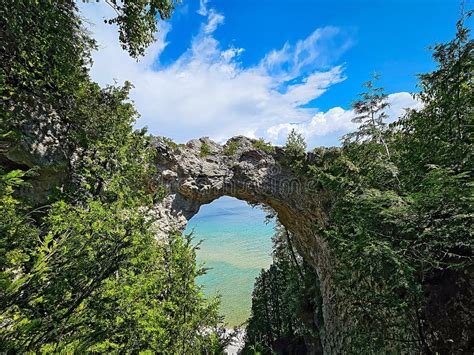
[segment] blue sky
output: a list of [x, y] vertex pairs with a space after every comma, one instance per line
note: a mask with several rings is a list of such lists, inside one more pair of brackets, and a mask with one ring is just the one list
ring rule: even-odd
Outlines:
[[403, 113], [403, 107], [421, 107], [408, 93], [416, 90], [416, 74], [430, 71], [434, 67], [428, 46], [452, 39], [460, 9], [458, 0], [337, 0], [231, 0], [184, 0], [170, 21], [161, 23], [156, 42], [138, 63], [121, 50], [117, 40], [116, 30], [101, 21], [114, 15], [105, 3], [80, 4], [80, 8], [100, 46], [94, 57], [92, 77], [101, 84], [130, 80], [135, 86], [131, 96], [142, 116], [136, 125], [147, 126], [152, 134], [168, 136], [181, 143], [205, 135], [221, 143], [233, 135], [242, 134], [252, 137], [261, 137], [282, 145], [289, 130], [295, 128], [304, 134], [310, 146], [338, 144], [338, 137], [352, 129], [350, 103], [361, 90], [361, 85], [375, 70], [382, 74], [380, 84], [386, 88], [392, 106], [388, 112], [392, 119]]

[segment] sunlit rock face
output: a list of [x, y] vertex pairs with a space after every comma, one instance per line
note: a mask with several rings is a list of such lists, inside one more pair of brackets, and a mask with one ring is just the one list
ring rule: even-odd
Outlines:
[[335, 264], [325, 242], [314, 233], [315, 226], [324, 224], [326, 219], [324, 207], [328, 203], [330, 196], [313, 181], [297, 175], [281, 164], [283, 153], [282, 148], [258, 149], [255, 140], [239, 136], [231, 139], [222, 146], [206, 138], [192, 140], [185, 145], [176, 146], [161, 138], [156, 138], [153, 144], [157, 151], [156, 163], [160, 177], [167, 190], [167, 194], [163, 201], [156, 205], [154, 212], [158, 218], [158, 233], [163, 236], [171, 232], [183, 232], [188, 220], [198, 212], [201, 205], [209, 203], [222, 196], [231, 196], [255, 204], [269, 207], [276, 213], [279, 220], [293, 235], [297, 249], [315, 269], [320, 279], [323, 298], [323, 307], [324, 329], [322, 343], [325, 353], [337, 353], [345, 340], [345, 333], [348, 327], [344, 308], [337, 300], [332, 283], [332, 271]]

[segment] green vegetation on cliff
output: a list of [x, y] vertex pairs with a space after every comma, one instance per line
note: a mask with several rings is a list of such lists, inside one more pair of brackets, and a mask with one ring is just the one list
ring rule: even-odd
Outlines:
[[322, 327], [321, 298], [319, 291], [319, 280], [313, 269], [305, 262], [292, 245], [291, 234], [279, 225], [273, 239], [273, 262], [268, 270], [262, 270], [255, 283], [252, 298], [251, 316], [248, 322], [245, 346], [243, 350], [243, 354], [254, 354], [255, 352], [268, 353], [275, 351], [279, 353], [317, 353], [322, 351], [319, 339], [319, 332]]
[[[344, 345], [346, 353], [465, 353], [473, 350], [474, 328], [473, 257], [474, 243], [472, 223], [473, 211], [473, 163], [472, 128], [474, 124], [474, 91], [472, 82], [474, 70], [474, 44], [462, 19], [458, 24], [456, 37], [448, 43], [435, 45], [433, 57], [438, 66], [432, 73], [420, 75], [420, 93], [415, 96], [424, 104], [422, 109], [409, 111], [395, 123], [387, 127], [383, 110], [388, 106], [387, 97], [373, 80], [365, 84], [367, 90], [353, 103], [354, 121], [360, 125], [358, 130], [343, 137], [344, 144], [339, 154], [329, 154], [324, 148], [313, 151], [314, 159], [308, 161], [301, 135], [293, 131], [289, 136], [282, 162], [299, 174], [315, 181], [328, 195], [326, 199], [328, 217], [324, 226], [314, 226], [314, 232], [324, 237], [334, 254], [338, 264], [334, 266], [338, 294], [344, 301], [344, 313], [350, 316], [346, 325], [350, 336]], [[277, 317], [290, 314], [302, 325], [308, 319], [291, 308], [292, 304], [315, 285], [307, 285], [298, 273], [282, 267], [282, 258], [278, 255], [269, 271], [263, 271], [256, 282], [246, 347], [268, 353], [281, 349], [282, 344], [291, 347], [297, 333], [286, 318]], [[304, 339], [308, 348], [319, 338], [313, 334], [311, 339]], [[310, 324], [318, 329], [317, 308]], [[294, 287], [301, 288], [289, 297], [283, 295]], [[284, 243], [285, 235], [278, 233], [279, 243]], [[309, 274], [305, 268], [304, 279]]]
[[[155, 180], [154, 151], [146, 131], [132, 129], [138, 115], [129, 99], [130, 83], [102, 88], [88, 78], [92, 51], [97, 46], [84, 29], [73, 1], [30, 1], [4, 0], [0, 6], [0, 337], [1, 352], [81, 353], [86, 352], [178, 353], [221, 353], [223, 345], [216, 332], [210, 331], [218, 324], [217, 301], [205, 299], [194, 279], [204, 272], [197, 265], [190, 237], [173, 235], [156, 240], [155, 221], [148, 210], [164, 196], [162, 186]], [[256, 280], [245, 351], [268, 353], [272, 351], [323, 351], [324, 322], [321, 303], [333, 301], [322, 296], [318, 285], [329, 282], [342, 308], [337, 310], [348, 334], [342, 341], [345, 353], [472, 353], [474, 335], [473, 312], [473, 159], [472, 154], [474, 45], [462, 20], [453, 41], [433, 47], [437, 68], [431, 73], [420, 75], [420, 110], [409, 111], [391, 126], [384, 122], [387, 97], [373, 80], [365, 84], [366, 90], [352, 106], [360, 129], [344, 137], [341, 149], [318, 149], [308, 154], [302, 135], [292, 130], [283, 152], [258, 139], [252, 147], [281, 157], [280, 163], [325, 193], [320, 200], [325, 219], [310, 231], [322, 239], [335, 259], [333, 280], [319, 279], [303, 254], [299, 255], [292, 243], [292, 235], [280, 228], [274, 242], [273, 265]], [[140, 56], [153, 39], [158, 13], [162, 19], [169, 18], [176, 2], [169, 0], [131, 2], [108, 1], [118, 16], [108, 21], [119, 25], [119, 40], [132, 57]], [[233, 157], [240, 147], [231, 140], [223, 153]], [[213, 147], [203, 141], [199, 155], [203, 158], [214, 152]], [[166, 144], [176, 150], [177, 144], [165, 139]]]
[[[195, 251], [188, 237], [172, 235], [166, 240], [157, 241], [152, 227], [153, 219], [145, 212], [153, 202], [162, 197], [160, 187], [153, 179], [153, 153], [146, 132], [132, 129], [138, 115], [127, 97], [131, 84], [101, 88], [89, 79], [88, 72], [91, 50], [96, 46], [83, 29], [73, 1], [55, 2], [5, 1], [0, 7], [1, 41], [2, 45], [0, 71], [2, 148], [7, 153], [2, 157], [0, 171], [0, 350], [11, 352], [119, 352], [196, 353], [221, 349], [213, 333], [205, 334], [199, 330], [217, 325], [217, 302], [205, 300], [194, 281], [204, 271], [196, 266]], [[168, 17], [172, 1], [151, 1], [117, 7], [121, 42], [135, 57], [149, 44], [155, 28], [155, 12]], [[16, 156], [22, 150], [32, 150], [31, 155]], [[58, 140], [47, 139], [52, 130]], [[46, 187], [38, 194], [38, 181]], [[61, 178], [47, 180], [51, 174]]]

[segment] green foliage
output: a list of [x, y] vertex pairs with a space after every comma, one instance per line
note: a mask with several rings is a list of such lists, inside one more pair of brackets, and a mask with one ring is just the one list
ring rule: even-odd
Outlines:
[[273, 152], [274, 148], [271, 144], [272, 143], [266, 142], [263, 138], [259, 138], [258, 140], [252, 142], [252, 145], [254, 148], [262, 150], [266, 152]]
[[[2, 49], [0, 53], [0, 98], [1, 115], [0, 124], [0, 134], [15, 129], [18, 123], [26, 123], [25, 111], [34, 107], [41, 113], [41, 107], [53, 104], [56, 111], [69, 112], [73, 103], [71, 99], [80, 88], [82, 83], [87, 80], [88, 76], [87, 68], [91, 62], [91, 50], [96, 47], [95, 42], [85, 34], [81, 27], [81, 21], [75, 14], [76, 8], [74, 2], [70, 1], [53, 2], [49, 1], [41, 2], [5, 0], [0, 7], [0, 16]], [[25, 121], [19, 122], [20, 116]]]
[[158, 29], [157, 20], [158, 14], [161, 20], [169, 19], [176, 5], [180, 1], [172, 0], [156, 0], [134, 1], [123, 1], [111, 0], [106, 2], [113, 8], [117, 15], [116, 17], [105, 21], [110, 24], [117, 24], [119, 28], [119, 38], [123, 49], [128, 51], [131, 56], [136, 58], [140, 56], [144, 55], [146, 48], [155, 41], [155, 33]]
[[[318, 228], [316, 232], [327, 240], [338, 262], [336, 277], [336, 285], [354, 322], [351, 329], [351, 341], [347, 345], [346, 352], [369, 353], [384, 351], [400, 353], [423, 352], [451, 353], [468, 348], [470, 336], [460, 330], [472, 328], [468, 299], [472, 299], [472, 289], [468, 282], [474, 248], [472, 234], [472, 142], [469, 130], [473, 123], [473, 88], [472, 84], [473, 62], [473, 43], [461, 21], [458, 25], [458, 32], [454, 41], [436, 46], [434, 57], [439, 66], [433, 73], [421, 75], [421, 92], [418, 97], [424, 102], [423, 110], [407, 112], [389, 132], [383, 124], [384, 94], [371, 85], [354, 109], [360, 109], [361, 128], [351, 136], [356, 142], [346, 144], [340, 156], [327, 165], [310, 166], [309, 171], [324, 189], [331, 192], [330, 213], [326, 226]], [[436, 298], [442, 300], [436, 307], [442, 307], [446, 318], [441, 321], [429, 302]], [[456, 291], [437, 288], [437, 284], [455, 279], [459, 287]], [[461, 312], [455, 305], [462, 303], [467, 307]]]
[[[128, 98], [131, 83], [103, 88], [89, 80], [88, 70], [95, 43], [84, 30], [73, 1], [4, 1], [0, 7], [0, 141], [6, 149], [40, 133], [31, 128], [40, 123], [59, 131], [59, 145], [44, 146], [65, 161], [63, 180], [53, 183], [56, 193], [48, 192], [47, 205], [31, 206], [26, 197], [45, 173], [43, 165], [34, 170], [15, 164], [2, 155], [0, 174], [0, 348], [7, 352], [82, 353], [86, 352], [201, 353], [221, 353], [224, 345], [217, 331], [202, 331], [217, 327], [217, 300], [205, 300], [194, 279], [204, 272], [196, 264], [190, 237], [172, 235], [157, 242], [147, 210], [164, 194], [161, 185], [154, 180], [153, 153], [146, 132], [132, 129], [138, 115]], [[315, 233], [325, 239], [337, 262], [334, 285], [354, 323], [346, 325], [351, 334], [345, 353], [454, 353], [468, 350], [472, 336], [472, 269], [473, 265], [472, 210], [472, 154], [474, 46], [462, 19], [454, 40], [434, 47], [435, 71], [420, 76], [420, 99], [424, 105], [420, 111], [410, 111], [389, 129], [385, 126], [386, 95], [369, 80], [366, 91], [353, 105], [359, 130], [348, 137], [345, 146], [335, 154], [321, 150], [312, 166], [306, 160], [306, 145], [301, 134], [290, 132], [281, 162], [298, 172], [314, 179], [331, 198], [324, 202], [328, 216], [324, 226], [315, 226]], [[292, 248], [290, 235], [280, 230], [274, 244], [274, 264], [257, 278], [245, 350], [268, 353], [284, 340], [288, 346], [312, 340], [312, 350], [317, 350], [318, 336], [324, 330], [318, 277]], [[176, 2], [161, 0], [132, 2], [108, 1], [118, 14], [108, 22], [118, 24], [121, 44], [135, 57], [143, 54], [156, 28], [155, 18], [168, 18]], [[253, 147], [271, 152], [269, 144], [259, 139]], [[209, 144], [202, 142], [200, 155], [205, 158], [210, 152]], [[228, 143], [226, 154], [233, 155], [238, 148]], [[444, 309], [442, 318], [431, 309]]]
[[169, 147], [174, 150], [177, 150], [179, 146], [178, 144], [174, 142], [171, 138], [163, 137], [162, 139], [165, 144]]
[[321, 296], [319, 292], [319, 280], [314, 272], [302, 259], [293, 248], [290, 234], [280, 225], [273, 239], [273, 262], [268, 270], [262, 270], [255, 282], [252, 298], [251, 314], [248, 323], [244, 349], [243, 354], [253, 354], [257, 351], [263, 354], [270, 354], [276, 352], [307, 352], [321, 351], [319, 340], [319, 330], [322, 326], [321, 305]]
[[239, 148], [239, 144], [238, 141], [232, 140], [231, 140], [227, 142], [224, 148], [224, 154], [228, 156], [234, 156]]
[[[298, 173], [313, 178], [329, 197], [324, 203], [329, 216], [324, 226], [315, 226], [315, 233], [326, 240], [337, 263], [334, 279], [337, 294], [352, 322], [347, 327], [350, 337], [343, 350], [348, 353], [450, 353], [461, 352], [470, 347], [472, 322], [472, 266], [474, 246], [472, 235], [472, 173], [473, 169], [471, 128], [474, 124], [472, 74], [474, 70], [473, 43], [461, 19], [455, 40], [435, 47], [434, 59], [438, 62], [438, 68], [433, 73], [421, 75], [419, 99], [425, 104], [420, 111], [410, 111], [389, 128], [385, 123], [386, 95], [370, 81], [365, 84], [367, 90], [352, 106], [358, 116], [353, 120], [361, 125], [357, 131], [345, 136], [343, 148], [335, 155], [323, 148], [316, 150], [312, 165], [307, 165], [302, 137], [292, 131], [285, 148], [284, 163]], [[313, 271], [303, 267], [301, 272], [283, 265], [281, 249], [269, 270], [262, 272], [256, 281], [245, 351], [270, 353], [299, 333], [293, 327], [291, 335], [283, 324], [303, 324], [305, 317], [298, 313], [294, 301], [317, 284], [317, 279], [310, 284], [299, 281], [315, 275]], [[287, 321], [282, 315], [290, 314], [294, 322]], [[312, 320], [319, 313], [314, 307]], [[305, 343], [312, 333], [306, 333], [304, 339]], [[320, 321], [315, 328], [324, 330]], [[439, 309], [443, 309], [443, 320], [439, 316]], [[292, 296], [285, 299], [286, 291]]]
[[[420, 81], [419, 86], [421, 91], [417, 96], [424, 104], [423, 110], [409, 112], [405, 117], [394, 125], [402, 131], [398, 138], [404, 138], [396, 140], [397, 148], [400, 152], [399, 162], [407, 183], [418, 189], [423, 183], [422, 177], [435, 166], [452, 169], [457, 172], [472, 170], [473, 165], [472, 152], [472, 126], [474, 121], [473, 102], [472, 98], [474, 91], [472, 82], [474, 63], [474, 42], [469, 37], [468, 28], [464, 27], [464, 18], [458, 22], [456, 37], [448, 43], [435, 45], [433, 57], [438, 64], [438, 68], [431, 73], [419, 75]], [[468, 18], [472, 12], [465, 17]]]
[[[118, 270], [118, 278], [112, 278], [106, 283], [101, 297], [94, 298], [88, 308], [90, 312], [85, 318], [97, 320], [96, 329], [101, 333], [114, 334], [114, 338], [108, 335], [99, 341], [89, 345], [88, 350], [106, 352], [120, 350], [135, 352], [147, 350], [156, 353], [195, 353], [215, 345], [215, 340], [200, 334], [197, 330], [214, 325], [217, 321], [217, 305], [215, 301], [203, 302], [201, 291], [195, 283], [195, 278], [204, 272], [196, 267], [195, 250], [192, 246], [190, 237], [173, 236], [169, 244], [163, 245], [152, 243], [157, 248], [150, 248], [149, 244], [143, 252], [148, 254], [145, 260], [135, 257], [132, 265]], [[109, 316], [104, 318], [104, 313]]]
[[287, 140], [284, 149], [285, 147], [285, 152], [290, 155], [295, 156], [302, 156], [306, 152], [307, 146], [304, 138], [302, 134], [297, 132], [295, 129], [292, 129], [287, 138]]
[[184, 144], [179, 144], [175, 142], [171, 139], [166, 137], [163, 137], [161, 138], [166, 145], [174, 151], [178, 150], [180, 148], [184, 148], [187, 146]]
[[34, 245], [39, 232], [32, 219], [28, 214], [28, 206], [21, 201], [14, 197], [14, 190], [27, 184], [24, 181], [26, 173], [20, 170], [13, 170], [7, 173], [0, 167], [0, 264], [1, 268], [0, 277], [0, 299], [4, 299], [6, 290], [12, 287], [19, 270], [30, 263], [34, 250]]
[[58, 351], [116, 351], [120, 349], [162, 352], [168, 349], [180, 352], [195, 345], [195, 341], [205, 341], [193, 330], [202, 326], [211, 326], [217, 321], [216, 304], [203, 302], [201, 294], [193, 280], [203, 272], [196, 268], [195, 255], [190, 238], [172, 237], [169, 244], [159, 244], [148, 227], [151, 222], [138, 210], [123, 205], [123, 200], [108, 204], [91, 199], [85, 208], [70, 205], [62, 201], [53, 205], [43, 228], [49, 232], [34, 249], [34, 262], [29, 270], [9, 285], [3, 298], [3, 320], [11, 320], [8, 329], [2, 329], [3, 349], [47, 349], [52, 346]]
[[200, 157], [202, 158], [207, 157], [210, 153], [210, 147], [206, 142], [202, 142], [201, 146], [200, 147]]
[[[157, 242], [152, 226], [154, 220], [147, 212], [152, 203], [163, 196], [161, 185], [154, 180], [153, 151], [145, 131], [133, 129], [137, 114], [128, 97], [131, 84], [101, 88], [89, 79], [87, 69], [94, 42], [83, 30], [73, 2], [48, 2], [8, 1], [0, 6], [2, 45], [0, 69], [1, 109], [2, 114], [0, 137], [3, 146], [9, 147], [30, 137], [35, 123], [44, 124], [60, 135], [60, 145], [45, 145], [45, 149], [59, 151], [66, 164], [64, 179], [57, 183], [56, 193], [48, 192], [48, 205], [32, 208], [26, 201], [27, 193], [34, 193], [35, 174], [46, 174], [42, 166], [26, 171], [5, 159], [0, 167], [0, 327], [0, 349], [9, 352], [79, 353], [88, 352], [116, 352], [196, 353], [216, 350], [221, 342], [211, 331], [207, 336], [198, 330], [215, 328], [218, 320], [216, 300], [206, 301], [194, 279], [204, 271], [196, 267], [195, 251], [190, 238], [174, 235]], [[149, 24], [150, 18], [144, 19], [136, 11], [145, 9], [146, 3], [124, 5], [121, 10], [131, 23], [118, 25], [125, 26], [125, 41], [136, 41], [128, 47], [133, 53], [146, 44], [145, 29], [133, 40], [134, 32], [127, 28], [135, 21]], [[169, 3], [153, 2], [155, 8]]]
[[[79, 142], [82, 148], [87, 143], [89, 149], [82, 149], [80, 163], [75, 169], [67, 194], [44, 211], [45, 215], [38, 221], [22, 216], [30, 209], [12, 196], [14, 187], [22, 182], [23, 173], [15, 170], [2, 176], [2, 183], [7, 186], [2, 197], [1, 246], [5, 256], [2, 260], [2, 321], [10, 325], [1, 329], [2, 349], [12, 349], [83, 351], [116, 351], [120, 349], [151, 350], [162, 352], [168, 349], [178, 352], [194, 352], [189, 348], [207, 346], [207, 340], [199, 335], [196, 329], [215, 325], [217, 321], [216, 302], [206, 303], [193, 280], [202, 272], [196, 268], [194, 251], [188, 239], [184, 241], [178, 236], [172, 236], [168, 243], [157, 244], [149, 226], [154, 221], [146, 217], [145, 208], [151, 201], [147, 185], [142, 183], [144, 177], [151, 174], [150, 165], [146, 163], [152, 157], [144, 132], [133, 132], [129, 119], [133, 112], [118, 104], [115, 113], [111, 112], [111, 100], [105, 100], [106, 107], [92, 107], [99, 122], [88, 122], [92, 126], [104, 124], [100, 137], [90, 137], [87, 130]], [[114, 118], [114, 124], [106, 126], [108, 115]], [[123, 92], [111, 90], [119, 95]]]
[[390, 106], [387, 101], [388, 95], [384, 93], [384, 89], [381, 87], [377, 87], [373, 84], [379, 79], [379, 74], [373, 74], [373, 79], [363, 84], [367, 89], [367, 91], [360, 94], [360, 99], [353, 102], [351, 106], [356, 115], [352, 120], [352, 122], [359, 124], [357, 131], [346, 134], [342, 139], [345, 145], [351, 144], [353, 142], [359, 143], [363, 140], [367, 140], [381, 144], [385, 147], [387, 155], [390, 156], [388, 148], [383, 137], [386, 130], [386, 124], [384, 121], [389, 117], [384, 111]]
[[9, 349], [26, 347], [30, 349], [39, 349], [45, 344], [54, 341], [60, 342], [62, 333], [67, 332], [67, 327], [79, 326], [73, 317], [82, 315], [82, 310], [94, 293], [98, 292], [102, 283], [111, 276], [129, 257], [133, 243], [143, 245], [142, 237], [150, 238], [149, 233], [145, 234], [147, 227], [143, 217], [138, 211], [134, 213], [121, 200], [107, 205], [97, 200], [88, 200], [85, 208], [74, 206], [63, 201], [56, 202], [49, 212], [41, 229], [46, 233], [35, 246], [33, 264], [23, 274], [21, 278], [15, 280], [6, 291], [4, 299], [4, 319], [11, 319], [15, 320], [3, 336]]
[[285, 166], [289, 167], [295, 171], [302, 173], [305, 168], [305, 161], [307, 145], [303, 135], [299, 133], [293, 128], [288, 135], [286, 143], [284, 147], [284, 154], [282, 158], [282, 162]]

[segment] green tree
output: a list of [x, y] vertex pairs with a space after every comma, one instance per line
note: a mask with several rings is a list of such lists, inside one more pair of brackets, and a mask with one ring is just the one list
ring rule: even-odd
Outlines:
[[300, 172], [304, 170], [306, 152], [307, 146], [303, 135], [294, 129], [292, 129], [288, 135], [284, 149], [284, 155], [282, 161], [283, 164], [295, 170]]
[[373, 78], [362, 85], [367, 88], [367, 91], [360, 94], [360, 99], [353, 102], [351, 106], [356, 115], [352, 120], [352, 122], [359, 124], [357, 131], [346, 134], [342, 139], [345, 145], [349, 144], [352, 142], [360, 142], [366, 139], [383, 145], [385, 149], [387, 156], [390, 157], [390, 152], [384, 138], [384, 134], [386, 130], [386, 123], [384, 122], [388, 117], [385, 111], [389, 106], [387, 99], [388, 96], [384, 93], [384, 88], [375, 86], [375, 82], [379, 79], [379, 74], [373, 74]]
[[[213, 300], [207, 302], [193, 280], [203, 272], [195, 264], [195, 251], [189, 238], [172, 235], [158, 242], [151, 227], [153, 219], [147, 212], [154, 202], [162, 197], [159, 184], [153, 180], [153, 150], [146, 132], [134, 130], [133, 125], [138, 115], [127, 96], [131, 86], [101, 88], [89, 80], [88, 67], [94, 42], [83, 29], [73, 1], [51, 2], [8, 1], [0, 6], [2, 46], [0, 69], [1, 112], [0, 223], [0, 324], [0, 350], [12, 352], [150, 352], [193, 353], [218, 347], [220, 340], [212, 333], [204, 335], [202, 329], [215, 327], [217, 323], [217, 303]], [[125, 5], [121, 12], [133, 17], [137, 9], [145, 9], [146, 3]], [[135, 40], [131, 31], [126, 41], [138, 41], [131, 45], [132, 51], [147, 43], [140, 34]]]
[[119, 38], [123, 49], [128, 51], [131, 56], [136, 58], [144, 54], [146, 48], [155, 41], [155, 34], [158, 30], [157, 19], [158, 14], [161, 20], [169, 19], [179, 0], [148, 0], [134, 1], [112, 0], [106, 0], [106, 3], [110, 5], [118, 15], [111, 19], [104, 21], [110, 24], [117, 24], [119, 28]]
[[[466, 351], [472, 339], [472, 292], [470, 271], [474, 246], [472, 240], [472, 158], [472, 143], [469, 130], [473, 117], [472, 54], [473, 42], [469, 39], [467, 30], [460, 20], [456, 37], [453, 41], [435, 46], [434, 58], [439, 64], [434, 72], [420, 76], [422, 90], [418, 96], [424, 103], [422, 110], [410, 111], [395, 124], [392, 130], [384, 133], [385, 144], [391, 146], [391, 157], [382, 157], [384, 143], [378, 139], [378, 132], [370, 139], [361, 139], [358, 144], [347, 144], [342, 151], [331, 163], [310, 168], [319, 183], [334, 194], [327, 225], [318, 230], [326, 238], [338, 260], [337, 275], [337, 286], [347, 302], [347, 308], [354, 320], [348, 352], [373, 352], [374, 349], [399, 352], [449, 353]], [[456, 284], [457, 288], [448, 290], [440, 286], [445, 283]], [[443, 318], [439, 317], [438, 309], [443, 309]], [[463, 303], [463, 312], [455, 307]]]
[[304, 351], [320, 353], [319, 330], [321, 318], [321, 297], [319, 293], [319, 281], [314, 271], [303, 260], [293, 248], [290, 235], [283, 226], [279, 226], [273, 238], [273, 262], [268, 270], [262, 270], [256, 280], [252, 297], [251, 315], [248, 321], [247, 331], [243, 353], [253, 354], [257, 350], [263, 353], [296, 353]]

